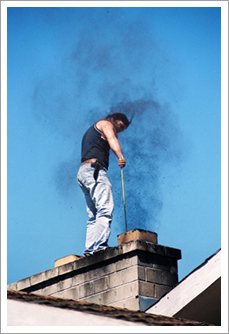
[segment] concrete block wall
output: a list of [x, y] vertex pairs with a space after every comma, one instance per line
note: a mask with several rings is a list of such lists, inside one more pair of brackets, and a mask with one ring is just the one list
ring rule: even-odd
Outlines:
[[56, 296], [71, 299], [131, 309], [132, 310], [143, 310], [140, 301], [141, 298], [146, 298], [155, 301], [172, 289], [174, 285], [178, 282], [177, 265], [177, 260], [181, 258], [181, 254], [180, 250], [171, 248], [140, 240], [135, 240], [107, 250], [99, 254], [84, 258], [46, 271], [9, 285], [8, 289], [18, 290], [46, 295]]

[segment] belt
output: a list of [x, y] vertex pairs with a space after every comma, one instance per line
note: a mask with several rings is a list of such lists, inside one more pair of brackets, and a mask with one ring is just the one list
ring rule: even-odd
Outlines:
[[89, 160], [86, 160], [80, 164], [83, 165], [89, 163], [93, 162], [91, 161], [96, 159], [87, 159]]
[[95, 167], [94, 173], [93, 175], [95, 180], [97, 180], [100, 167], [100, 165], [98, 161], [96, 160], [98, 159], [92, 158], [94, 159], [90, 159], [83, 161], [85, 162], [82, 162], [81, 166], [85, 164], [90, 163], [92, 167]]

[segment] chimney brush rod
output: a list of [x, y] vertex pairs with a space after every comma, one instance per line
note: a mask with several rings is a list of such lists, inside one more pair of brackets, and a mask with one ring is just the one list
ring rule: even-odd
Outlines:
[[125, 198], [124, 183], [123, 172], [123, 168], [121, 168], [121, 175], [122, 185], [123, 199], [124, 209], [125, 225], [125, 229], [127, 233], [127, 225], [126, 210]]

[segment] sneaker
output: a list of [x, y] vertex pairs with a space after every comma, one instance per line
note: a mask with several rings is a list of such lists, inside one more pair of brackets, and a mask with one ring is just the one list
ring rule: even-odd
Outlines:
[[93, 255], [93, 253], [87, 253], [86, 252], [85, 257], [89, 257]]
[[106, 247], [102, 249], [94, 252], [93, 254], [98, 254], [103, 252], [109, 248], [111, 247]]

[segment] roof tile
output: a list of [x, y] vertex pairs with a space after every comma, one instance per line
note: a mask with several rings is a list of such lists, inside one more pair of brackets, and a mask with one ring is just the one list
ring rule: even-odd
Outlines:
[[211, 326], [211, 324], [183, 319], [179, 318], [169, 317], [158, 315], [150, 314], [140, 311], [136, 311], [103, 305], [78, 301], [70, 299], [66, 299], [57, 297], [41, 295], [19, 291], [9, 290], [7, 292], [7, 298], [20, 301], [47, 305], [50, 306], [74, 310], [115, 318], [133, 322], [141, 322], [149, 326]]

